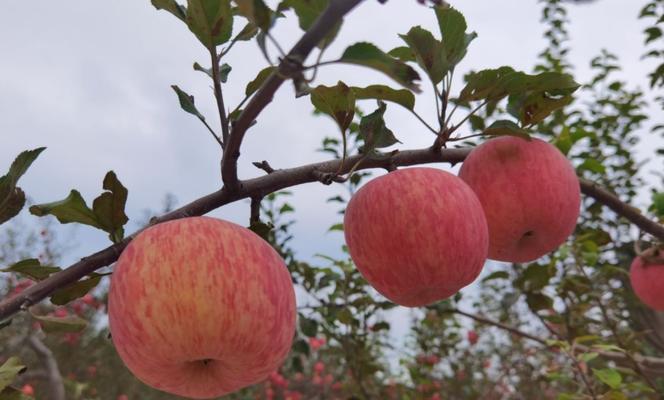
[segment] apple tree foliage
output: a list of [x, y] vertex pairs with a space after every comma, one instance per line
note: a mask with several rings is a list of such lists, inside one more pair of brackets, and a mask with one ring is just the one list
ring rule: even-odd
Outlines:
[[[475, 292], [459, 292], [454, 298], [410, 312], [406, 337], [394, 342], [396, 305], [379, 296], [364, 280], [343, 247], [340, 256], [319, 255], [312, 260], [301, 259], [291, 244], [296, 215], [287, 189], [252, 197], [250, 227], [276, 248], [284, 258], [301, 295], [297, 333], [288, 361], [265, 382], [243, 390], [229, 398], [290, 399], [306, 398], [483, 399], [605, 399], [660, 398], [664, 390], [664, 315], [642, 306], [630, 289], [628, 272], [637, 233], [630, 222], [605, 209], [597, 199], [585, 197], [576, 231], [557, 251], [526, 265], [488, 264]], [[410, 112], [431, 135], [433, 147], [472, 147], [488, 137], [500, 135], [537, 136], [553, 143], [573, 162], [578, 175], [614, 192], [625, 204], [636, 204], [644, 186], [641, 161], [635, 157], [635, 147], [645, 129], [655, 136], [664, 133], [664, 125], [649, 120], [648, 107], [661, 106], [664, 81], [661, 44], [664, 4], [660, 0], [646, 1], [639, 17], [648, 24], [644, 32], [645, 57], [659, 63], [649, 76], [651, 91], [640, 90], [617, 78], [621, 60], [605, 49], [591, 58], [592, 79], [577, 84], [569, 61], [568, 6], [559, 0], [541, 1], [547, 44], [531, 74], [503, 66], [475, 72], [461, 61], [477, 36], [459, 10], [443, 4], [430, 4], [438, 29], [433, 32], [418, 26], [399, 34], [402, 46], [385, 50], [367, 42], [352, 43], [328, 61], [323, 56], [343, 25], [338, 20], [316, 44], [317, 60], [312, 64], [280, 54], [278, 67], [274, 53], [281, 51], [270, 31], [283, 18], [296, 18], [301, 29], [308, 32], [332, 0], [284, 0], [271, 8], [261, 0], [189, 0], [185, 6], [173, 0], [152, 0], [152, 5], [180, 19], [210, 53], [211, 67], [195, 62], [194, 69], [210, 77], [221, 116], [219, 131], [197, 108], [194, 97], [178, 86], [171, 86], [182, 109], [199, 119], [218, 144], [229, 147], [233, 128], [273, 76], [287, 73], [297, 96], [308, 96], [314, 113], [329, 119], [336, 134], [324, 138], [319, 151], [335, 159], [355, 161], [349, 172], [319, 173], [321, 183], [344, 186], [344, 194], [327, 199], [342, 211], [350, 197], [373, 173], [359, 167], [365, 162], [388, 159], [398, 151], [400, 133], [389, 129], [383, 116], [397, 106]], [[113, 271], [108, 267], [58, 287], [44, 300], [0, 323], [0, 399], [30, 399], [28, 386], [59, 399], [166, 399], [174, 397], [149, 389], [131, 376], [115, 353], [105, 324], [106, 276]], [[45, 219], [38, 233], [14, 220], [4, 226], [0, 252], [2, 268], [2, 297], [14, 296], [64, 270], [58, 263], [69, 244], [51, 231], [52, 219]], [[31, 215], [55, 217], [59, 223], [79, 223], [105, 231], [114, 244], [126, 243], [124, 207], [129, 193], [112, 170], [103, 179], [100, 194], [90, 201], [73, 188], [65, 199], [29, 206]], [[224, 105], [220, 87], [234, 76], [224, 56], [242, 41], [257, 41], [267, 64], [245, 88], [246, 97], [239, 105]], [[44, 149], [38, 148], [20, 153], [0, 180], [0, 223], [7, 223], [23, 209], [27, 197], [18, 182]], [[392, 79], [393, 85], [350, 86], [341, 80], [330, 86], [315, 84], [316, 70], [334, 62], [369, 68]], [[434, 87], [437, 121], [425, 121], [415, 110], [420, 86]], [[652, 190], [647, 216], [664, 224], [664, 191]], [[342, 223], [329, 227], [328, 235], [340, 235]], [[269, 175], [273, 168], [265, 162], [254, 164]], [[454, 76], [464, 73], [462, 86], [453, 88]], [[656, 240], [644, 234], [640, 240], [646, 244]], [[661, 166], [664, 149], [655, 150]], [[661, 168], [655, 179], [664, 182]], [[172, 211], [171, 203], [160, 214]]]

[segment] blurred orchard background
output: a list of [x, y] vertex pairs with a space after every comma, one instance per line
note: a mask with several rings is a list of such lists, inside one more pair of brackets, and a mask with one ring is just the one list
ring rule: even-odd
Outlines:
[[[283, 253], [298, 285], [299, 330], [290, 359], [268, 380], [231, 398], [290, 399], [406, 398], [410, 399], [655, 398], [664, 386], [664, 359], [650, 370], [638, 370], [630, 360], [630, 353], [664, 358], [664, 316], [644, 308], [631, 294], [626, 274], [637, 230], [590, 200], [584, 201], [580, 228], [563, 248], [534, 264], [518, 266], [489, 262], [480, 278], [454, 299], [421, 309], [398, 308], [375, 293], [354, 269], [342, 247], [341, 212], [349, 194], [370, 177], [361, 174], [348, 185], [307, 184], [270, 197], [263, 203], [264, 217], [276, 225], [270, 239]], [[128, 189], [128, 233], [146, 224], [151, 217], [220, 188], [219, 148], [196, 118], [182, 112], [170, 86], [174, 83], [196, 97], [196, 106], [205, 115], [214, 116], [215, 107], [207, 76], [192, 70], [193, 61], [208, 65], [208, 55], [179, 21], [144, 1], [70, 1], [65, 4], [41, 0], [5, 3], [0, 18], [0, 172], [24, 149], [48, 147], [20, 183], [32, 204], [62, 199], [75, 187], [88, 200], [98, 195], [105, 172], [113, 169]], [[661, 19], [664, 12], [662, 1], [599, 0], [595, 1], [483, 0], [451, 3], [465, 15], [470, 30], [479, 33], [455, 76], [454, 87], [462, 87], [465, 72], [508, 65], [527, 72], [554, 69], [571, 73], [583, 86], [574, 103], [539, 125], [539, 134], [567, 151], [580, 176], [595, 180], [638, 208], [656, 213], [652, 191], [662, 191], [664, 160], [662, 77]], [[78, 314], [92, 322], [79, 333], [38, 334], [28, 315], [21, 315], [0, 331], [0, 359], [19, 354], [29, 368], [17, 381], [26, 396], [49, 399], [57, 385], [65, 386], [67, 399], [171, 399], [135, 380], [119, 360], [107, 335], [104, 277], [97, 288], [66, 306], [39, 305], [56, 316]], [[285, 85], [246, 137], [238, 172], [244, 178], [265, 174], [250, 163], [266, 159], [277, 169], [329, 159], [339, 149], [336, 128], [329, 118], [314, 116], [308, 98], [294, 99], [292, 85]], [[62, 268], [108, 244], [104, 232], [31, 216], [25, 209], [19, 217], [0, 227], [0, 267], [31, 257]], [[386, 50], [403, 45], [398, 36], [417, 24], [436, 32], [435, 14], [415, 1], [391, 0], [385, 4], [367, 0], [347, 17], [341, 33], [326, 53], [332, 57], [341, 53], [347, 44], [367, 40]], [[235, 105], [243, 99], [245, 86], [267, 63], [254, 42], [241, 42], [225, 60], [232, 67], [224, 92], [228, 104]], [[432, 137], [412, 115], [394, 106], [386, 115], [386, 122], [406, 149], [430, 146]], [[322, 67], [317, 83], [332, 85], [338, 80], [361, 86], [390, 81], [371, 70], [350, 66]], [[295, 18], [290, 14], [271, 33], [287, 49], [302, 35]], [[239, 201], [210, 214], [248, 226], [249, 201]], [[436, 119], [432, 90], [424, 84], [416, 108], [427, 121]], [[14, 274], [1, 274], [1, 297], [21, 290], [32, 283]]]

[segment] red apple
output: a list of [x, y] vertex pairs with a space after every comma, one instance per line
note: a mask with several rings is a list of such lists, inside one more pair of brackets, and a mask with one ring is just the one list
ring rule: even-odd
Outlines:
[[344, 217], [345, 238], [352, 259], [361, 273], [376, 290], [395, 303], [409, 307], [423, 306], [450, 297], [477, 278], [486, 259], [488, 246], [488, 231], [481, 205], [473, 192], [462, 180], [451, 174], [438, 169], [418, 167], [398, 170], [370, 181], [351, 198]]
[[479, 338], [479, 337], [476, 331], [472, 330], [469, 330], [467, 333], [467, 338], [468, 340], [471, 345], [475, 345], [477, 342]]
[[528, 140], [516, 137], [506, 136], [488, 140], [473, 150], [463, 163], [459, 175], [476, 193], [484, 209], [489, 229], [489, 259], [519, 263], [535, 260], [559, 247], [573, 231], [579, 214], [580, 202], [580, 186], [573, 166], [555, 146], [538, 139]]
[[296, 313], [294, 291], [290, 275], [283, 261], [272, 247], [251, 231], [236, 224], [207, 217], [193, 217], [158, 224], [143, 231], [123, 251], [113, 271], [108, 301], [110, 329], [116, 349], [128, 368], [141, 380], [152, 387], [185, 397], [201, 399], [218, 397], [263, 380], [281, 365], [289, 351], [294, 333]]
[[30, 397], [34, 396], [34, 388], [30, 384], [26, 384], [22, 387], [21, 392], [22, 394], [26, 396], [30, 396]]
[[655, 310], [664, 311], [664, 249], [656, 248], [651, 248], [633, 260], [630, 270], [630, 280], [632, 288], [639, 299], [646, 305]]

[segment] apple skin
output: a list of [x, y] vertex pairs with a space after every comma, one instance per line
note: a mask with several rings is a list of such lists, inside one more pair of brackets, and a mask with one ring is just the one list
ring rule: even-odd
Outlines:
[[263, 380], [280, 366], [289, 352], [294, 334], [296, 317], [295, 295], [290, 275], [282, 259], [270, 245], [248, 229], [232, 223], [208, 217], [193, 217], [158, 224], [143, 231], [123, 251], [114, 269], [110, 286], [108, 310], [113, 343], [125, 364], [136, 377], [148, 385], [165, 392], [196, 399], [215, 398]]
[[655, 310], [664, 311], [664, 250], [652, 249], [648, 255], [644, 256], [637, 256], [631, 264], [630, 271], [630, 281], [633, 289], [638, 298], [646, 305]]
[[556, 147], [544, 141], [533, 138], [529, 140], [510, 136], [491, 139], [472, 150], [460, 169], [459, 176], [473, 189], [483, 206], [489, 229], [489, 259], [518, 263], [533, 261], [554, 250], [561, 245], [574, 230], [580, 211], [580, 186], [573, 166]]
[[450, 297], [477, 278], [487, 257], [488, 241], [487, 225], [481, 205], [472, 190], [456, 176], [438, 169], [417, 167], [397, 170], [372, 180], [362, 187], [350, 200], [344, 216], [344, 229], [346, 242], [352, 259], [363, 276], [378, 292], [396, 304], [412, 307], [423, 306]]

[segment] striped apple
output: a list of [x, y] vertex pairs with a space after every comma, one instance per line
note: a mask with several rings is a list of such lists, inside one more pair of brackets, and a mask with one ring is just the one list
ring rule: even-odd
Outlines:
[[481, 205], [473, 191], [461, 180], [452, 174], [433, 168], [416, 167], [398, 170], [372, 180], [364, 186], [352, 197], [345, 212], [344, 223], [345, 238], [352, 259], [360, 272], [377, 291], [396, 304], [413, 307], [426, 305], [450, 297], [477, 278], [487, 257], [488, 241], [488, 228]]
[[113, 342], [121, 358], [132, 373], [146, 384], [163, 391], [190, 398], [201, 399], [218, 397], [263, 380], [280, 366], [289, 351], [294, 333], [296, 313], [294, 291], [290, 275], [283, 261], [273, 248], [250, 230], [226, 221], [205, 217], [193, 217], [158, 224], [143, 231], [125, 249], [114, 268], [109, 295], [109, 319]]
[[460, 169], [459, 176], [473, 189], [483, 206], [489, 229], [489, 258], [494, 260], [521, 263], [535, 260], [559, 247], [574, 230], [580, 212], [580, 187], [574, 168], [564, 155], [553, 145], [538, 139], [527, 140], [519, 137], [505, 136], [489, 140], [472, 150]]

